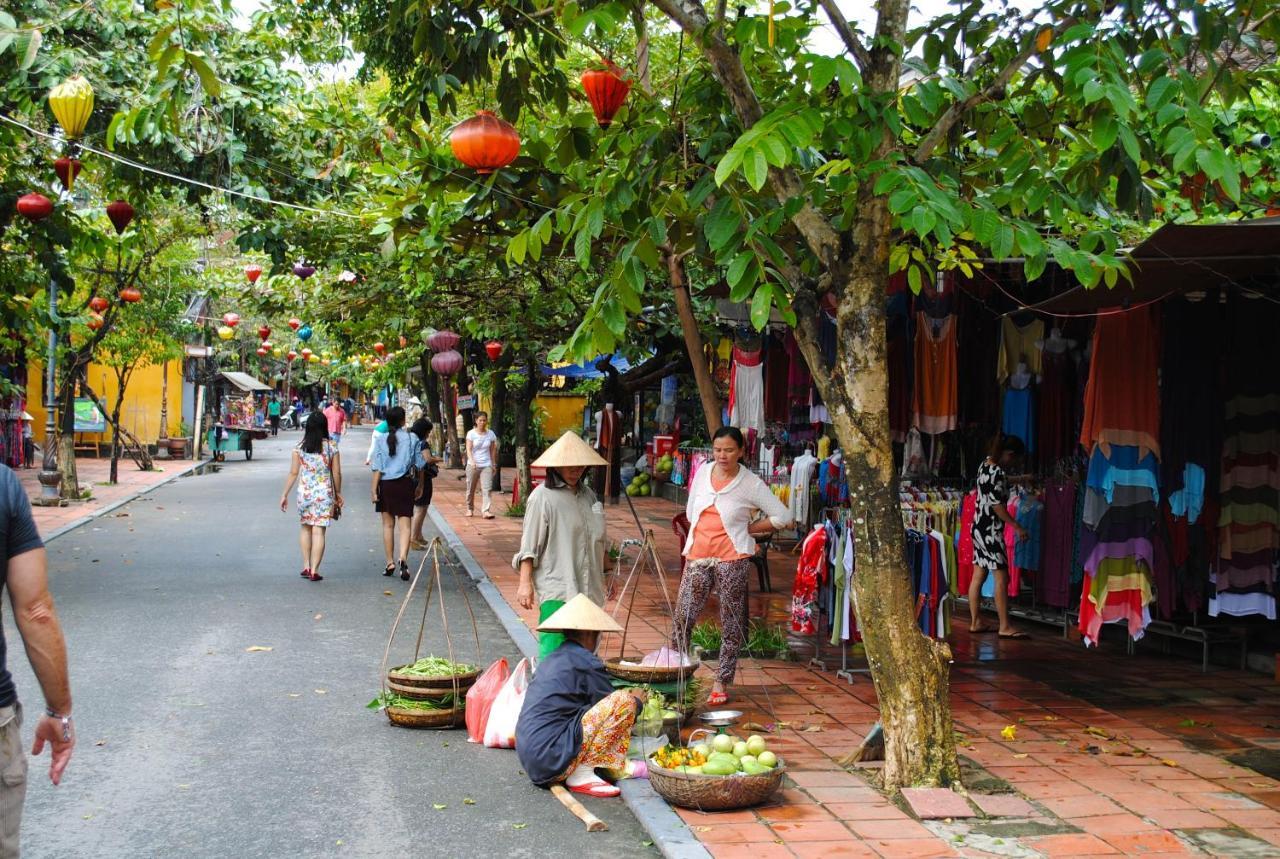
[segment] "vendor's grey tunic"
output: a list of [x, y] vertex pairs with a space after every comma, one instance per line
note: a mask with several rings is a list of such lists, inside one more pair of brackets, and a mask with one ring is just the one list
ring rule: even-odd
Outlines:
[[511, 564], [518, 570], [522, 560], [531, 559], [534, 564], [534, 586], [539, 603], [549, 600], [568, 601], [581, 592], [598, 605], [604, 605], [603, 561], [605, 550], [605, 524], [603, 508], [590, 488], [580, 485], [577, 491], [567, 488], [552, 489], [540, 484], [529, 496], [525, 514], [521, 545]]

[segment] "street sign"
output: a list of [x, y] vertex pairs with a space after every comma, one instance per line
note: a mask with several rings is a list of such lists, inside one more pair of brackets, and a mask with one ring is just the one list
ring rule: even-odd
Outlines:
[[459, 395], [457, 399], [457, 409], [462, 410], [475, 409], [477, 406], [477, 399], [476, 395]]

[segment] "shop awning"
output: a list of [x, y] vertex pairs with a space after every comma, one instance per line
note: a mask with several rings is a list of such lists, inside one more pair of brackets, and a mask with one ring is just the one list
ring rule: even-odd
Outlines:
[[1160, 299], [1168, 295], [1198, 291], [1232, 284], [1258, 291], [1275, 292], [1280, 275], [1280, 217], [1202, 225], [1166, 224], [1130, 251], [1132, 284], [1122, 279], [1113, 289], [1100, 286], [1089, 290], [1077, 285], [1045, 301], [1033, 305], [1033, 309], [1054, 313], [1080, 313], [1111, 307], [1131, 306]]
[[[602, 377], [606, 374], [595, 368], [597, 363], [609, 356], [602, 355], [588, 361], [556, 367], [550, 365], [542, 367], [543, 376], [560, 376], [575, 379], [594, 379]], [[620, 373], [624, 373], [631, 369], [631, 363], [620, 353], [615, 353], [610, 359], [612, 364]]]
[[272, 391], [272, 387], [261, 382], [249, 374], [231, 371], [224, 371], [220, 375], [238, 389], [245, 392], [264, 391]]

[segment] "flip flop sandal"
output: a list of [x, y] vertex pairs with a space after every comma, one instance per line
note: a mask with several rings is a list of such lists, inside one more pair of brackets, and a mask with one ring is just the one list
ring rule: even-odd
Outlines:
[[723, 706], [728, 703], [729, 697], [727, 693], [723, 692], [713, 692], [709, 695], [708, 702], [708, 706], [713, 707]]
[[988, 634], [995, 633], [998, 631], [995, 627], [983, 626], [977, 629], [969, 629], [970, 634]]
[[1009, 634], [999, 634], [998, 637], [1005, 640], [1022, 640], [1031, 639], [1030, 635], [1024, 632], [1019, 631]]
[[569, 791], [598, 798], [613, 798], [619, 796], [621, 792], [620, 788], [601, 780], [591, 782], [581, 785], [568, 787]]

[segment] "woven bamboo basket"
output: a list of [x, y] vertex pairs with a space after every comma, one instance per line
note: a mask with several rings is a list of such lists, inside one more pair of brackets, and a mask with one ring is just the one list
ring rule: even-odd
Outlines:
[[394, 707], [388, 707], [385, 711], [390, 722], [394, 725], [411, 728], [435, 728], [442, 729], [458, 727], [464, 724], [465, 712], [463, 708], [458, 708], [434, 710], [422, 710]]
[[[406, 686], [389, 681], [385, 684], [389, 690], [402, 697], [415, 700], [436, 701], [442, 701], [454, 695], [453, 688], [443, 689], [426, 688], [413, 686]], [[458, 692], [458, 700], [465, 700], [466, 692], [466, 687], [461, 687]]]
[[757, 805], [769, 799], [780, 787], [785, 770], [784, 762], [780, 760], [775, 768], [764, 774], [754, 775], [713, 776], [697, 774], [683, 774], [661, 767], [651, 757], [647, 763], [650, 782], [656, 792], [671, 804], [681, 807], [705, 811], [738, 809]]
[[684, 667], [670, 667], [627, 665], [622, 665], [621, 661], [639, 662], [641, 658], [637, 655], [604, 661], [606, 672], [617, 678], [637, 683], [670, 683], [684, 680], [696, 670], [696, 666]]
[[390, 686], [400, 692], [406, 687], [423, 692], [430, 692], [437, 696], [458, 692], [463, 696], [476, 681], [480, 673], [478, 669], [455, 677], [443, 676], [428, 677], [401, 673], [395, 667], [387, 671], [387, 681]]

